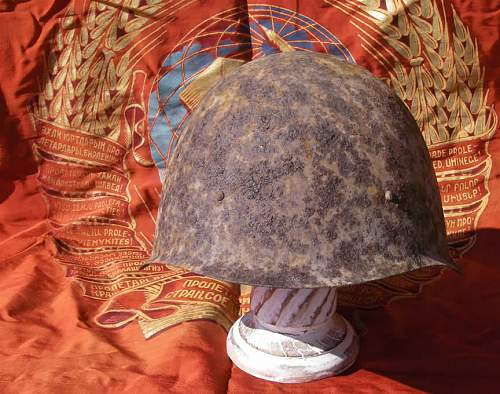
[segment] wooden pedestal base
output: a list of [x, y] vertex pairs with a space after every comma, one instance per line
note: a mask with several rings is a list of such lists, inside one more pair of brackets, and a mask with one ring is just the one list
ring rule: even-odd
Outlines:
[[238, 367], [251, 375], [267, 380], [285, 383], [297, 383], [315, 380], [338, 374], [350, 367], [356, 359], [359, 347], [358, 339], [352, 327], [345, 319], [335, 312], [336, 306], [336, 290], [332, 288], [312, 289], [277, 289], [257, 287], [253, 291], [251, 299], [251, 311], [236, 321], [230, 330], [227, 341], [227, 351], [229, 356]]

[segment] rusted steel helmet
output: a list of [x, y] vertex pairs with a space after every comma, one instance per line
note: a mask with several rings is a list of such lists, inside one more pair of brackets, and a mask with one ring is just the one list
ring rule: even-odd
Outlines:
[[287, 288], [325, 287], [347, 285], [378, 279], [432, 265], [453, 264], [448, 254], [443, 214], [436, 180], [426, 146], [416, 123], [403, 103], [385, 84], [360, 67], [336, 59], [332, 56], [305, 52], [289, 52], [264, 57], [246, 64], [222, 79], [212, 88], [185, 124], [175, 152], [168, 165], [158, 218], [158, 224], [152, 260], [185, 267], [197, 273], [230, 281], [254, 285]]

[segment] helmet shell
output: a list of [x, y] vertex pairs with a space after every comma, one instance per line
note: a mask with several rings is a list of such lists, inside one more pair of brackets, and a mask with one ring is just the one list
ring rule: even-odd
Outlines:
[[361, 67], [338, 60], [332, 56], [307, 52], [288, 52], [264, 57], [246, 64], [221, 80], [212, 88], [185, 124], [175, 152], [169, 163], [161, 201], [152, 260], [188, 268], [194, 272], [229, 281], [254, 285], [287, 288], [327, 287], [347, 285], [374, 280], [437, 264], [453, 264], [448, 255], [444, 221], [438, 188], [429, 154], [416, 122], [401, 100], [382, 82]]

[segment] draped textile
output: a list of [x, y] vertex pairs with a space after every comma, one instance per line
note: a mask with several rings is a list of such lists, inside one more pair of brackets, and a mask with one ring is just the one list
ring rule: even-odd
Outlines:
[[[500, 304], [498, 259], [500, 255], [500, 146], [497, 114], [499, 1], [458, 0], [314, 0], [302, 1], [180, 0], [4, 1], [0, 1], [0, 322], [0, 387], [3, 392], [214, 392], [326, 392], [498, 392], [497, 376], [500, 372]], [[215, 82], [252, 59], [272, 53], [297, 50], [320, 51], [367, 68], [397, 92], [415, 117], [429, 149], [440, 188], [451, 252], [465, 272], [462, 276], [440, 268], [431, 268], [340, 290], [341, 310], [352, 321], [361, 337], [361, 353], [355, 365], [342, 376], [300, 385], [276, 384], [253, 378], [233, 366], [225, 352], [225, 331], [242, 311], [248, 309], [248, 288], [196, 275], [180, 268], [154, 264], [141, 269], [150, 254], [162, 181], [185, 120]]]

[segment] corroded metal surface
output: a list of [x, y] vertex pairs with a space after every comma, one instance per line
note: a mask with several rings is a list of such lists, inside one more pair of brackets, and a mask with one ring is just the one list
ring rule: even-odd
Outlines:
[[292, 52], [268, 56], [246, 64], [216, 84], [188, 120], [169, 166], [158, 217], [158, 226], [152, 260], [185, 267], [197, 273], [239, 283], [288, 288], [339, 286], [373, 280], [440, 263], [449, 263], [442, 210], [438, 189], [425, 143], [412, 116], [396, 95], [382, 82], [360, 67], [336, 60], [331, 56], [302, 52]]

